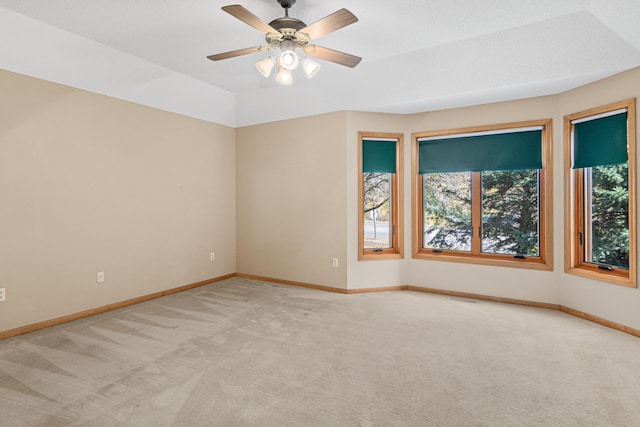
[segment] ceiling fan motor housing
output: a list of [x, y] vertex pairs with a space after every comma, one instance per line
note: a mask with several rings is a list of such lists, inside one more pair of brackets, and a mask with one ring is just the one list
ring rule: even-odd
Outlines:
[[292, 29], [297, 31], [308, 26], [304, 22], [298, 19], [289, 17], [281, 17], [283, 18], [278, 18], [270, 22], [269, 25], [275, 29], [279, 31], [286, 29]]
[[[269, 23], [271, 27], [279, 31], [282, 36], [286, 39], [292, 40], [296, 38], [296, 32], [301, 29], [307, 26], [303, 21], [288, 16], [288, 9], [295, 4], [296, 0], [277, 0], [280, 5], [285, 9], [285, 17], [275, 19]], [[267, 42], [271, 44], [271, 41], [269, 35], [267, 35]]]

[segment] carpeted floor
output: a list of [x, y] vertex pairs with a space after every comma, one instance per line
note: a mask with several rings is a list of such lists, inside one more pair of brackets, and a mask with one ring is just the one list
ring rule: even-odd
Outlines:
[[236, 278], [0, 342], [0, 426], [11, 426], [431, 426], [640, 426], [640, 339], [556, 312], [503, 304], [465, 300], [408, 291], [350, 295], [343, 295]]

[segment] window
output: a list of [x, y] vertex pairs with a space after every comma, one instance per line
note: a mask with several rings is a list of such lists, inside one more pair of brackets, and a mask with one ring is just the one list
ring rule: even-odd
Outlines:
[[401, 189], [402, 175], [402, 157], [403, 135], [399, 134], [369, 133], [359, 132], [359, 189], [358, 193], [359, 217], [359, 260], [394, 258], [402, 258], [402, 193]]
[[572, 274], [626, 286], [636, 287], [635, 188], [635, 99], [617, 103], [570, 115], [564, 117], [565, 160], [565, 271]]
[[551, 270], [551, 172], [550, 168], [551, 120], [508, 124], [413, 134], [413, 257], [418, 258]]

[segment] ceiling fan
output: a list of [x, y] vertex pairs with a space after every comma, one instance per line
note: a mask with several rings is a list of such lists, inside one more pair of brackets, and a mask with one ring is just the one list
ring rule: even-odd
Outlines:
[[275, 79], [282, 84], [288, 84], [292, 83], [291, 72], [300, 64], [309, 79], [318, 72], [320, 65], [308, 58], [300, 59], [294, 51], [299, 47], [306, 56], [317, 58], [353, 68], [359, 64], [362, 58], [346, 53], [312, 44], [317, 39], [332, 32], [358, 21], [358, 18], [345, 8], [341, 9], [309, 25], [298, 19], [289, 17], [288, 10], [295, 4], [296, 0], [276, 0], [285, 10], [285, 16], [274, 20], [267, 24], [241, 5], [230, 5], [222, 7], [222, 10], [265, 34], [266, 45], [241, 49], [207, 56], [209, 60], [217, 61], [262, 51], [267, 51], [278, 48], [283, 52], [276, 56], [266, 58], [256, 63], [256, 67], [263, 76], [268, 77], [274, 67], [278, 65], [278, 73]]

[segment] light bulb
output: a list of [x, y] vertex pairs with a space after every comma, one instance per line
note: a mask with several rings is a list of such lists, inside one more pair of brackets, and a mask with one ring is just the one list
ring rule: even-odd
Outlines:
[[282, 54], [280, 55], [279, 64], [281, 67], [289, 70], [293, 70], [297, 67], [299, 63], [299, 59], [295, 52], [296, 45], [290, 40], [285, 40], [280, 43], [280, 47]]
[[295, 69], [299, 64], [299, 60], [297, 56], [294, 51], [284, 51], [280, 57], [280, 63], [281, 67], [286, 69], [291, 70]]

